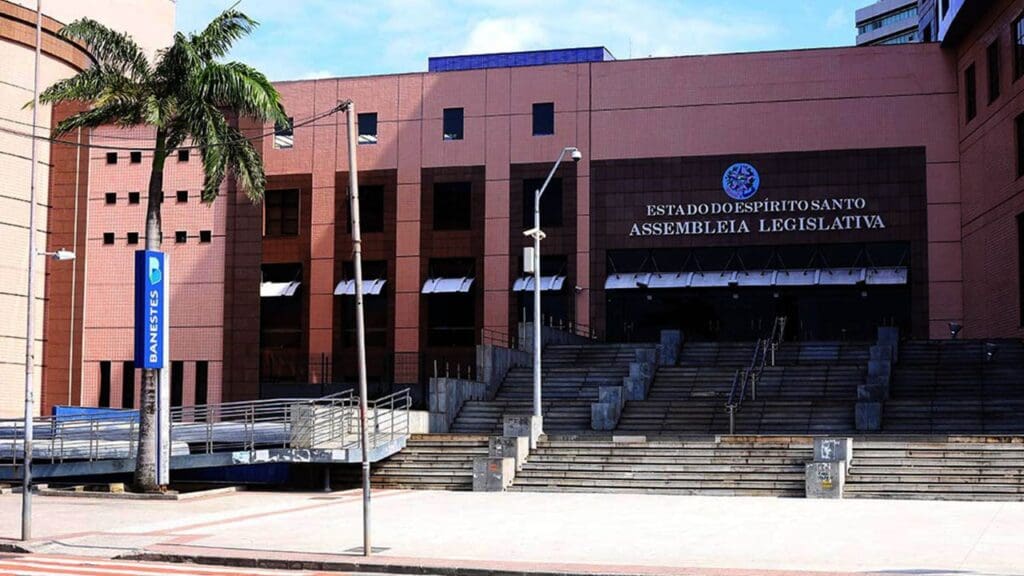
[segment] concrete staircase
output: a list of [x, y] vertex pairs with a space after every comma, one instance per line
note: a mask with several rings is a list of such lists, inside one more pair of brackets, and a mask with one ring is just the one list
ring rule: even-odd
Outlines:
[[520, 491], [599, 492], [803, 497], [804, 492], [804, 466], [813, 456], [809, 438], [735, 438], [717, 442], [712, 440], [676, 441], [613, 442], [608, 440], [561, 438], [544, 439], [516, 477], [511, 490]]
[[[411, 435], [405, 449], [371, 468], [371, 483], [374, 488], [438, 490], [472, 490], [473, 459], [478, 456], [486, 456], [488, 452], [488, 438], [484, 436], [445, 434]], [[358, 485], [358, 479], [346, 478], [351, 485]]]
[[[576, 433], [591, 430], [591, 404], [597, 400], [599, 387], [605, 385], [620, 385], [624, 376], [628, 375], [629, 363], [634, 361], [634, 352], [639, 346], [635, 344], [594, 344], [581, 345], [551, 345], [545, 348], [542, 364], [544, 430], [549, 433]], [[532, 366], [511, 368], [493, 401], [466, 401], [451, 428], [452, 433], [467, 434], [501, 434], [504, 415], [530, 415], [533, 410], [533, 385]]]
[[[883, 412], [882, 433], [890, 434], [1024, 434], [1024, 344], [1015, 340], [984, 341], [947, 340], [943, 341], [912, 341], [901, 344], [899, 360], [893, 367], [890, 399], [886, 401]], [[990, 349], [993, 353], [990, 360], [986, 353]]]
[[856, 440], [854, 444], [854, 458], [847, 477], [846, 496], [851, 498], [916, 499], [939, 500], [1003, 500], [1024, 501], [1024, 440], [966, 438], [961, 441], [898, 441]]
[[[736, 417], [736, 432], [743, 434], [827, 434], [850, 433], [855, 430], [854, 409], [857, 386], [864, 382], [869, 348], [867, 344], [818, 342], [814, 343], [783, 343], [776, 356], [776, 366], [766, 366], [758, 387], [756, 401], [746, 399]], [[728, 415], [724, 408], [736, 370], [748, 366], [754, 343], [688, 343], [683, 347], [680, 366], [659, 367], [646, 401], [628, 401], [618, 427], [618, 432], [654, 435], [703, 435], [726, 434], [729, 430]]]

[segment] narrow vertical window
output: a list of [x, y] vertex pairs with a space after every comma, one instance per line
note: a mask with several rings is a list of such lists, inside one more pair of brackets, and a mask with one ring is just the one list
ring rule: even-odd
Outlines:
[[464, 108], [447, 108], [443, 110], [443, 140], [462, 140], [464, 136]]
[[111, 367], [111, 361], [100, 361], [100, 375], [99, 390], [97, 406], [104, 408], [110, 408]]
[[1020, 319], [1020, 325], [1024, 327], [1024, 213], [1017, 215], [1018, 263], [1018, 303]]
[[181, 361], [171, 361], [171, 391], [170, 398], [172, 407], [177, 407], [182, 406], [183, 400], [184, 368], [184, 363]]
[[1000, 95], [1000, 47], [999, 40], [997, 37], [987, 48], [987, 56], [988, 100], [989, 104], [995, 101]]
[[554, 134], [554, 104], [549, 102], [547, 103], [534, 103], [532, 109], [533, 136], [544, 135], [550, 135]]
[[1014, 72], [1014, 80], [1019, 79], [1024, 73], [1024, 14], [1014, 21], [1012, 29]]
[[135, 366], [133, 361], [124, 361], [123, 365], [121, 389], [121, 407], [124, 409], [132, 409], [135, 405]]
[[195, 368], [195, 394], [194, 405], [206, 405], [208, 402], [208, 385], [209, 361], [197, 361]]
[[1017, 177], [1019, 178], [1024, 175], [1024, 113], [1015, 117], [1015, 132], [1016, 164], [1016, 169]]
[[376, 144], [378, 140], [377, 113], [361, 113], [357, 115], [358, 125], [358, 144]]
[[976, 84], [976, 78], [975, 65], [971, 64], [964, 72], [964, 95], [965, 117], [967, 123], [976, 117], [977, 111]]
[[294, 143], [294, 119], [290, 116], [285, 123], [275, 122], [275, 131], [273, 144], [275, 149], [289, 149], [293, 147]]

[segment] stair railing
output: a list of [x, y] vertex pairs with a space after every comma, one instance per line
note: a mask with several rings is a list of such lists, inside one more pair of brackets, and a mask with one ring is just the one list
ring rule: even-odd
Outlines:
[[768, 337], [757, 340], [749, 366], [736, 371], [726, 406], [729, 417], [729, 435], [735, 434], [735, 415], [741, 408], [749, 387], [752, 402], [757, 400], [757, 387], [763, 371], [769, 362], [774, 368], [776, 359], [776, 353], [784, 335], [786, 322], [786, 316], [776, 317]]

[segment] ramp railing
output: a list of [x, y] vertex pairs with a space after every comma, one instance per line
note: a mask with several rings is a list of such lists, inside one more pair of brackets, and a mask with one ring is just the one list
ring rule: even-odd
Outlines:
[[[347, 449], [360, 447], [358, 400], [351, 390], [317, 399], [275, 399], [176, 407], [171, 410], [171, 456], [183, 456], [277, 448], [286, 449]], [[42, 463], [55, 463], [136, 458], [138, 446], [138, 412], [131, 410], [110, 410], [105, 412], [40, 417], [33, 420], [33, 460]], [[410, 390], [405, 389], [369, 403], [370, 449], [409, 435], [412, 401]], [[21, 419], [0, 420], [0, 466], [18, 465], [24, 458], [24, 425]]]

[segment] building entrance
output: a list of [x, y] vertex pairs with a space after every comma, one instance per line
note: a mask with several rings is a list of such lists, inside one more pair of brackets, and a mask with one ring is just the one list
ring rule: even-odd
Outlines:
[[613, 341], [656, 341], [662, 329], [680, 329], [688, 340], [734, 341], [753, 340], [763, 336], [777, 316], [787, 317], [787, 339], [810, 340], [871, 340], [878, 326], [897, 326], [906, 334], [911, 330], [911, 296], [908, 255], [905, 245], [889, 244], [884, 245], [856, 245], [689, 249], [677, 251], [627, 251], [608, 253], [609, 274], [605, 284], [607, 337]]

